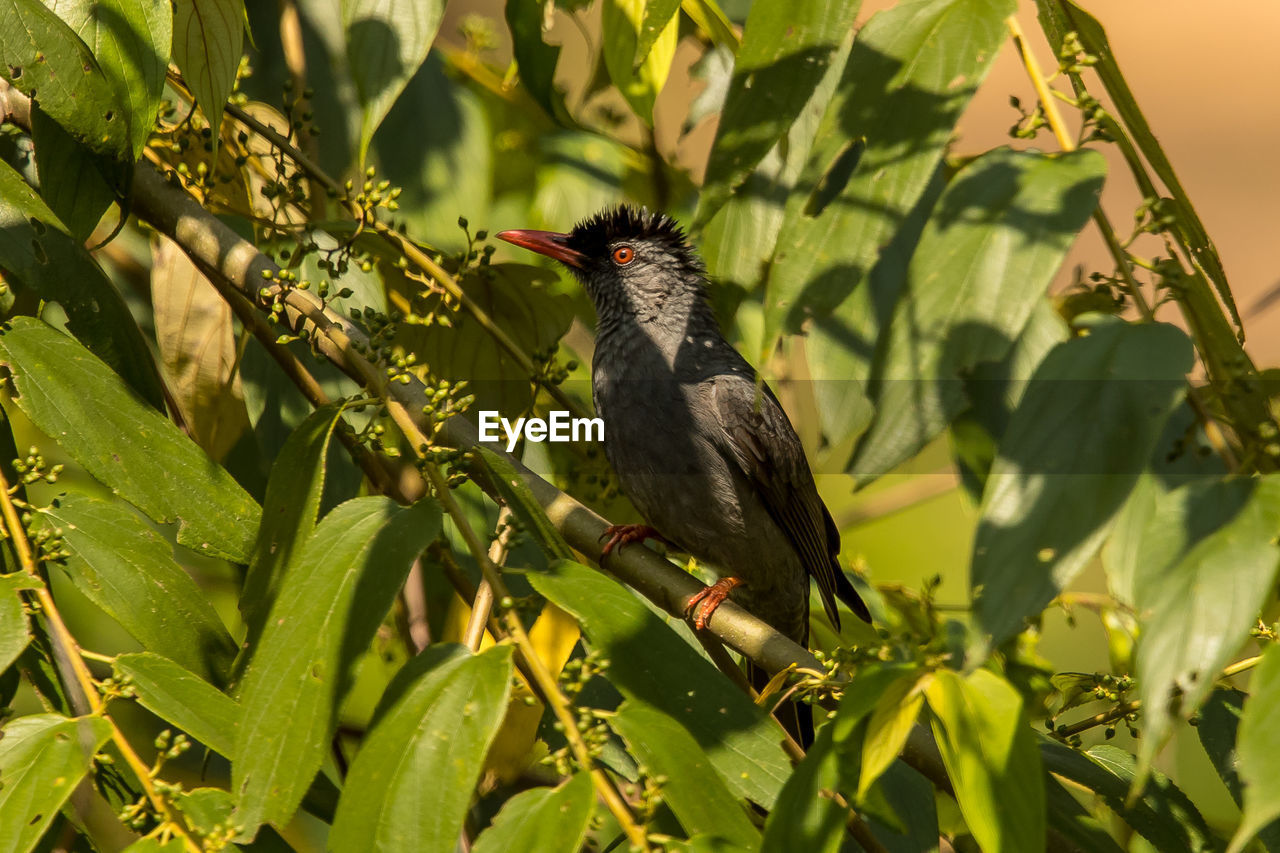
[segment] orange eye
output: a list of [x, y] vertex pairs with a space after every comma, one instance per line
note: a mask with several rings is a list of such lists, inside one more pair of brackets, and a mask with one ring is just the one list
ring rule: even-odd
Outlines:
[[626, 265], [633, 261], [635, 256], [634, 251], [630, 246], [620, 246], [613, 251], [612, 256], [614, 262], [620, 265]]

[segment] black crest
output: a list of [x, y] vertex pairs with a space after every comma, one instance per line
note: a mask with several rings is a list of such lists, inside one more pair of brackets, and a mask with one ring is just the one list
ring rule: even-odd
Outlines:
[[568, 235], [567, 245], [590, 258], [604, 258], [615, 243], [630, 241], [645, 242], [659, 246], [681, 260], [686, 266], [702, 272], [702, 265], [679, 224], [669, 216], [628, 205], [620, 206], [599, 212], [579, 222]]

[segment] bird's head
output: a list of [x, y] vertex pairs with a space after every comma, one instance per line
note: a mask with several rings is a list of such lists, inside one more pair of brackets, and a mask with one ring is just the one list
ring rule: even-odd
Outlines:
[[618, 310], [642, 317], [663, 313], [692, 311], [704, 301], [705, 269], [677, 223], [669, 217], [625, 205], [601, 212], [578, 223], [569, 233], [509, 229], [496, 237], [547, 256], [564, 264], [584, 285], [602, 318]]

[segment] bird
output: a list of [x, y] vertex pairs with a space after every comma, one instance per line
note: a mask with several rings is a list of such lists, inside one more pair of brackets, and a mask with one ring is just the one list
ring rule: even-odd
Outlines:
[[[816, 581], [826, 615], [839, 631], [838, 599], [863, 621], [871, 621], [867, 607], [839, 565], [840, 535], [818, 491], [799, 437], [777, 398], [746, 359], [725, 339], [709, 302], [707, 269], [678, 223], [667, 215], [624, 205], [603, 210], [577, 223], [569, 233], [529, 230], [503, 230], [497, 238], [559, 261], [579, 281], [593, 302], [598, 319], [592, 366], [592, 402], [604, 425], [604, 450], [623, 490], [646, 524], [610, 526], [604, 553], [647, 538], [664, 541], [708, 566], [719, 578], [690, 599], [687, 610], [701, 631], [717, 608], [727, 597], [806, 648], [809, 630], [809, 577]], [[777, 712], [784, 728], [804, 747], [813, 741], [812, 708], [786, 702]], [[770, 682], [769, 673], [747, 660], [747, 679], [758, 692]]]

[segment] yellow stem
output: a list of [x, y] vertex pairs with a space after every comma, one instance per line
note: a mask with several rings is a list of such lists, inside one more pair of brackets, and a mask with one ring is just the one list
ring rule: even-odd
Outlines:
[[41, 582], [40, 586], [33, 590], [52, 632], [63, 647], [68, 650], [68, 658], [74, 675], [85, 695], [92, 714], [105, 720], [111, 728], [111, 738], [138, 779], [147, 797], [165, 824], [171, 827], [182, 838], [187, 849], [198, 852], [202, 849], [190, 836], [176, 814], [171, 811], [167, 802], [154, 787], [151, 770], [133, 749], [115, 722], [107, 713], [92, 676], [82, 658], [83, 653], [66, 625], [39, 573], [23, 528], [9, 492], [9, 484], [0, 471], [0, 509], [20, 564], [27, 573]]

